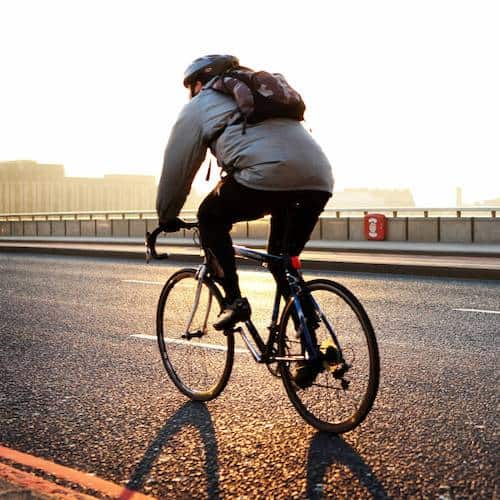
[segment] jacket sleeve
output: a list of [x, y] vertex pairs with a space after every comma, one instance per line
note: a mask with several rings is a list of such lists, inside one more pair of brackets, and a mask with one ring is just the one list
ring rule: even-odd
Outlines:
[[194, 101], [190, 101], [182, 110], [172, 130], [165, 150], [163, 167], [157, 193], [156, 208], [160, 220], [177, 217], [182, 208], [190, 191], [192, 182], [206, 155], [207, 146], [203, 138], [203, 128], [200, 120], [199, 113]]

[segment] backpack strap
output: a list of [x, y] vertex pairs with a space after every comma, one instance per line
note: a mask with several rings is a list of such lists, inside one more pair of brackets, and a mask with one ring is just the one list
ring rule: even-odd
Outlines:
[[[232, 95], [232, 91], [226, 85], [225, 78], [228, 77], [237, 78], [238, 80], [242, 80], [232, 70], [228, 70], [221, 74], [216, 77], [204, 87], [204, 90], [211, 90], [230, 96]], [[241, 119], [233, 121], [232, 124], [237, 124], [241, 120], [243, 124], [242, 129], [242, 135], [246, 134], [247, 123], [247, 119], [246, 115], [242, 112], [236, 100], [237, 108], [238, 112], [240, 113]], [[223, 129], [214, 136], [211, 141], [217, 140], [219, 136], [223, 133], [225, 129], [229, 124], [228, 122]], [[220, 90], [214, 87], [215, 83], [220, 80], [225, 90]]]
[[205, 181], [209, 181], [211, 172], [212, 160], [212, 158], [210, 158], [206, 176], [205, 179]]

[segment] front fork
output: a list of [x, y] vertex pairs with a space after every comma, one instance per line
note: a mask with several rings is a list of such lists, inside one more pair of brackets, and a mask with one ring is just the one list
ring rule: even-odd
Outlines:
[[192, 338], [200, 338], [206, 333], [209, 314], [211, 309], [212, 301], [212, 294], [210, 289], [209, 291], [208, 302], [203, 323], [201, 328], [194, 332], [190, 331], [193, 320], [198, 309], [203, 285], [208, 270], [206, 264], [202, 264], [198, 269], [195, 278], [197, 280], [197, 284], [191, 313], [186, 326], [185, 331], [182, 337], [188, 340]]

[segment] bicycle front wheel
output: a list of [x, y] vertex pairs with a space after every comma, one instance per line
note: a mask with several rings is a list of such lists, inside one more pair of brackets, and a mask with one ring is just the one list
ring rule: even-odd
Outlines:
[[166, 371], [179, 390], [193, 400], [208, 401], [218, 396], [226, 385], [231, 372], [234, 356], [234, 339], [232, 334], [227, 335], [214, 329], [212, 325], [222, 308], [222, 298], [218, 289], [210, 279], [198, 280], [195, 269], [182, 269], [174, 274], [167, 282], [162, 290], [157, 309], [157, 335], [160, 352]]
[[[305, 283], [318, 307], [317, 314], [318, 327], [316, 331], [317, 346], [321, 361], [319, 370], [310, 387], [302, 389], [294, 383], [294, 374], [301, 362], [293, 360], [281, 362], [280, 367], [283, 382], [290, 400], [299, 413], [309, 424], [322, 431], [340, 433], [352, 430], [363, 421], [372, 407], [378, 389], [379, 377], [379, 357], [376, 339], [371, 323], [363, 307], [353, 294], [340, 284], [329, 280], [318, 279]], [[301, 341], [298, 337], [293, 319], [294, 307], [293, 301], [289, 301], [282, 315], [278, 344], [280, 356], [299, 357], [304, 355], [304, 349]]]

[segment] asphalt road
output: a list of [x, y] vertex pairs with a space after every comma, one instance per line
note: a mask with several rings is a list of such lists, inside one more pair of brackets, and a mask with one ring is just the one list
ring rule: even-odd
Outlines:
[[[134, 335], [154, 335], [154, 316], [161, 285], [176, 266], [139, 264], [135, 261], [104, 259], [0, 254], [0, 444], [44, 458], [162, 498], [194, 497], [377, 498], [395, 497], [492, 498], [498, 494], [497, 440], [498, 356], [500, 321], [500, 283], [496, 282], [322, 272], [352, 289], [364, 304], [376, 329], [381, 356], [381, 386], [372, 412], [361, 426], [340, 438], [318, 433], [298, 416], [287, 399], [281, 383], [246, 355], [237, 355], [230, 383], [219, 398], [205, 405], [192, 403], [179, 393], [164, 372], [155, 341]], [[271, 279], [262, 271], [241, 271], [242, 287], [252, 303], [257, 325], [264, 327], [271, 303]]]

